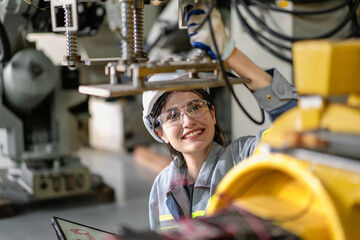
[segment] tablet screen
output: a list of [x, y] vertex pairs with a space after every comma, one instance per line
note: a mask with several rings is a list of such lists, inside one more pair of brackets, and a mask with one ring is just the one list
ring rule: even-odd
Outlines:
[[71, 221], [56, 217], [53, 217], [52, 222], [54, 227], [57, 232], [57, 234], [61, 239], [66, 240], [120, 240], [120, 237], [114, 234], [98, 229], [92, 227], [77, 223]]

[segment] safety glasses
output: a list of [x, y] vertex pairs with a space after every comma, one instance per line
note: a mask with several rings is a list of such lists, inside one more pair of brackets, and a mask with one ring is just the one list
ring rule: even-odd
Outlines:
[[209, 110], [210, 104], [208, 101], [201, 99], [197, 99], [189, 102], [183, 107], [181, 108], [176, 107], [168, 109], [164, 112], [157, 118], [155, 122], [157, 127], [167, 127], [181, 125], [183, 122], [183, 116], [185, 113], [189, 117], [193, 119], [194, 119], [198, 118], [202, 116]]

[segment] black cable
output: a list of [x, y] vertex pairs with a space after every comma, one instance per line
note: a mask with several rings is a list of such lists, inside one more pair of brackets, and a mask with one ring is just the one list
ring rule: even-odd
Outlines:
[[[269, 38], [257, 31], [252, 28], [245, 20], [241, 15], [239, 11], [239, 15], [238, 17], [242, 19], [244, 24], [242, 25], [246, 25], [246, 29], [252, 32], [256, 37], [258, 36], [266, 41], [279, 48], [280, 48], [284, 49], [288, 51], [292, 51], [292, 50], [291, 46], [288, 46], [275, 41]], [[234, 7], [235, 8], [237, 8], [236, 4]]]
[[287, 57], [280, 54], [257, 38], [256, 31], [252, 29], [242, 16], [238, 8], [237, 1], [235, 0], [231, 0], [234, 8], [239, 19], [244, 27], [252, 38], [254, 40], [259, 44], [266, 50], [285, 62], [292, 63], [292, 59]]
[[208, 2], [206, 0], [205, 3], [207, 7], [207, 11], [205, 16], [202, 21], [201, 21], [199, 25], [194, 31], [195, 34], [202, 26], [203, 26], [207, 19], [209, 19], [211, 11], [212, 11], [215, 5], [215, 1], [211, 0], [210, 4], [206, 3]]
[[275, 46], [279, 48], [284, 49], [288, 51], [292, 51], [292, 50], [291, 46], [288, 46], [275, 41], [276, 40], [269, 39], [271, 38], [266, 37], [262, 34], [254, 30], [253, 31], [254, 33], [261, 38]]
[[[218, 62], [222, 72], [225, 82], [227, 86], [234, 98], [238, 105], [242, 110], [248, 118], [256, 124], [260, 125], [264, 123], [265, 121], [265, 116], [264, 111], [260, 106], [261, 112], [261, 119], [262, 120], [258, 121], [251, 116], [243, 106], [237, 97], [235, 92], [226, 75], [225, 69], [223, 65], [218, 47], [216, 41], [214, 32], [212, 27], [210, 15], [209, 14], [207, 18], [209, 25], [210, 31], [212, 39], [216, 53]], [[214, 2], [216, 0], [211, 0], [211, 2]]]
[[356, 0], [355, 6], [354, 7], [345, 18], [341, 21], [339, 25], [338, 25], [332, 30], [328, 32], [318, 36], [315, 36], [303, 38], [297, 38], [289, 37], [280, 33], [276, 32], [270, 28], [259, 18], [253, 13], [245, 2], [244, 0], [239, 0], [240, 3], [244, 8], [247, 13], [265, 30], [271, 34], [281, 39], [293, 42], [301, 40], [316, 39], [326, 38], [330, 37], [336, 33], [344, 27], [348, 22], [356, 11], [356, 9], [359, 4], [359, 0]]
[[[273, 49], [273, 46], [284, 49], [287, 51], [291, 52], [288, 47], [279, 45], [274, 41], [267, 38], [262, 34], [250, 26], [245, 19], [240, 13], [237, 2], [232, 1], [232, 4], [235, 9], [239, 19], [245, 29], [249, 34], [251, 38], [267, 51], [269, 52], [278, 58], [286, 62], [292, 63], [292, 59], [285, 55], [280, 53]], [[359, 26], [357, 28], [356, 9], [359, 4], [359, 0], [357, 0], [354, 7], [350, 7], [349, 13], [338, 26], [329, 33], [335, 33], [345, 26], [351, 18], [354, 25], [352, 33], [348, 35], [343, 38], [348, 38], [360, 35], [359, 34]], [[327, 2], [325, 1], [316, 1], [301, 1], [301, 3], [314, 3]], [[316, 38], [316, 36], [312, 36], [314, 37], [310, 37], [302, 39], [294, 39], [297, 40], [303, 40]], [[345, 0], [347, 3], [352, 2], [348, 0]], [[356, 23], [354, 23], [354, 19], [356, 19]], [[325, 38], [329, 36], [321, 36]], [[288, 42], [292, 43], [295, 41], [290, 41]], [[244, 7], [246, 11], [247, 6]], [[294, 40], [293, 38], [288, 40]], [[295, 0], [291, 2], [296, 2]], [[269, 33], [274, 35], [271, 32]]]
[[314, 39], [318, 39], [327, 38], [332, 36], [343, 28], [348, 22], [356, 12], [356, 10], [359, 4], [360, 0], [356, 0], [354, 7], [344, 19], [332, 30], [326, 33], [316, 36], [302, 38], [296, 37], [290, 37], [279, 33], [270, 28], [259, 18], [252, 12], [245, 1], [246, 0], [239, 0], [240, 4], [242, 5], [244, 9], [249, 15], [252, 18], [256, 21], [256, 23], [266, 31], [274, 36], [279, 38], [280, 39], [292, 42], [303, 40]]
[[[287, 13], [295, 15], [307, 15], [324, 14], [333, 12], [343, 8], [347, 5], [345, 4], [347, 3], [343, 2], [331, 8], [327, 9], [318, 10], [310, 11], [304, 11], [290, 10], [284, 9], [277, 7], [273, 7], [268, 4], [264, 3], [263, 1], [257, 0], [250, 0], [250, 4], [251, 3], [258, 6], [263, 8], [266, 9], [278, 12]], [[345, 1], [349, 2], [349, 0], [347, 0]]]
[[[359, 27], [358, 18], [357, 20], [357, 15], [355, 15], [357, 14], [353, 15], [351, 19], [352, 21], [352, 34], [350, 35], [357, 37], [359, 36], [359, 30], [358, 32]], [[353, 2], [351, 1], [347, 1], [349, 9], [350, 10], [354, 8], [355, 8]]]
[[291, 54], [292, 50], [291, 46], [287, 46], [266, 37], [264, 35], [250, 27], [250, 26], [241, 15], [238, 9], [236, 3], [234, 6], [235, 10], [236, 8], [236, 13], [241, 22], [244, 27], [248, 32], [249, 33], [251, 38], [259, 44], [266, 50], [280, 59], [291, 64], [292, 63], [292, 59], [284, 55], [279, 53], [273, 49], [267, 44], [259, 39], [258, 37], [262, 38], [264, 40], [274, 46], [285, 50]]

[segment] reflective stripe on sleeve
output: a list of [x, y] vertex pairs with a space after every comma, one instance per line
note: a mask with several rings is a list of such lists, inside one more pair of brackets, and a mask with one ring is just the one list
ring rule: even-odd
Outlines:
[[160, 230], [164, 230], [173, 228], [177, 228], [178, 226], [173, 217], [171, 214], [166, 214], [164, 215], [160, 215], [159, 217], [160, 225], [160, 227], [161, 225]]
[[160, 230], [165, 230], [169, 229], [176, 228], [179, 226], [177, 225], [173, 225], [175, 226], [161, 227]]
[[195, 218], [200, 216], [204, 216], [205, 215], [205, 211], [195, 211], [197, 212], [192, 212], [192, 218]]
[[160, 215], [159, 218], [160, 223], [161, 221], [174, 220], [173, 216], [171, 214], [167, 214], [165, 215]]

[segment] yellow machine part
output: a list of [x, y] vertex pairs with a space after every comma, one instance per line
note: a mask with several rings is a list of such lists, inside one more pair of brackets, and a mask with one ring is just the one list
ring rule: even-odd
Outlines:
[[284, 147], [288, 142], [289, 133], [304, 131], [318, 128], [320, 126], [321, 118], [323, 113], [323, 109], [316, 108], [304, 109], [296, 107], [290, 110], [289, 110], [278, 118], [268, 130], [266, 134], [263, 137], [263, 141], [269, 143], [274, 147]]
[[319, 108], [303, 108], [298, 106], [288, 111], [279, 117], [263, 137], [263, 141], [269, 144], [273, 147], [288, 147], [292, 140], [292, 133], [296, 133], [318, 129], [325, 129], [332, 132], [345, 133], [360, 134], [360, 108], [343, 104], [329, 103], [328, 104]]
[[339, 41], [323, 40], [297, 41], [293, 46], [293, 59], [295, 86], [300, 95], [313, 94], [324, 96], [335, 95], [342, 95], [352, 93], [360, 94], [360, 76], [359, 72], [360, 58], [360, 40]]
[[269, 219], [276, 224], [297, 235], [302, 239], [313, 240], [323, 239], [350, 240], [360, 239], [360, 175], [352, 172], [331, 168], [314, 163], [301, 161], [284, 154], [274, 153], [261, 153], [254, 156], [234, 167], [220, 183], [207, 209], [207, 214], [212, 215], [223, 207], [232, 203], [265, 219]]
[[347, 104], [350, 106], [356, 107], [360, 107], [360, 94], [350, 94], [350, 95], [347, 100]]
[[[318, 95], [308, 97], [304, 96], [300, 98], [298, 106], [281, 115], [263, 137], [260, 146], [256, 148], [254, 155], [236, 166], [228, 173], [220, 183], [208, 206], [207, 214], [211, 215], [227, 205], [234, 204], [262, 218], [267, 219], [306, 240], [330, 239], [335, 240], [360, 240], [360, 174], [348, 166], [349, 171], [344, 168], [330, 167], [332, 161], [339, 161], [340, 165], [345, 164], [346, 158], [339, 159], [332, 155], [326, 154], [318, 155], [314, 149], [326, 148], [330, 153], [335, 142], [329, 138], [319, 138], [317, 132], [324, 132], [338, 134], [342, 136], [353, 136], [360, 135], [360, 76], [359, 72], [360, 60], [360, 40], [341, 41], [313, 40], [294, 43], [293, 49], [295, 85], [300, 95]], [[272, 152], [268, 148], [289, 150], [289, 153], [307, 151], [308, 155], [297, 155], [301, 160], [289, 154]], [[347, 103], [331, 102], [332, 97], [339, 99], [349, 95]], [[356, 160], [348, 160], [354, 164], [358, 164]]]
[[328, 129], [334, 132], [350, 133], [355, 134], [360, 134], [360, 108], [339, 104], [330, 104], [327, 108], [322, 118], [320, 128], [324, 129]]

